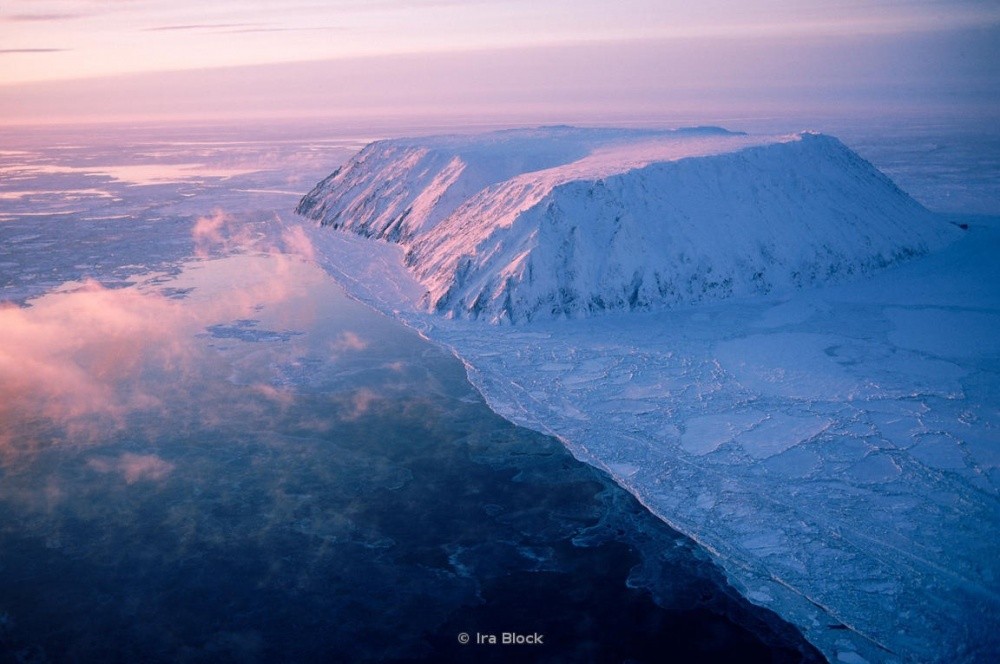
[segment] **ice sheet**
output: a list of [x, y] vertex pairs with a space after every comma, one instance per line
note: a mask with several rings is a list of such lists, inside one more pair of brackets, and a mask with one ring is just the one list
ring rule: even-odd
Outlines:
[[989, 661], [1000, 654], [1000, 421], [997, 325], [1000, 282], [989, 277], [1000, 249], [1000, 219], [974, 223], [964, 240], [941, 252], [887, 271], [864, 283], [801, 292], [790, 298], [754, 299], [647, 314], [622, 314], [503, 327], [424, 314], [413, 304], [423, 291], [404, 268], [399, 247], [322, 229], [311, 230], [320, 260], [361, 300], [400, 319], [456, 352], [493, 408], [515, 422], [559, 437], [579, 458], [606, 469], [656, 514], [712, 551], [735, 585], [748, 597], [793, 621], [833, 661]]

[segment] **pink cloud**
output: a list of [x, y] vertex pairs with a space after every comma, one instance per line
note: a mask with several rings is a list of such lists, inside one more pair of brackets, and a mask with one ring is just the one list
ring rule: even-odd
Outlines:
[[90, 280], [73, 290], [53, 293], [33, 301], [30, 308], [0, 307], [0, 422], [13, 422], [18, 415], [33, 414], [60, 421], [81, 420], [97, 416], [106, 426], [120, 421], [126, 411], [154, 407], [158, 400], [153, 395], [137, 389], [130, 379], [148, 368], [181, 368], [191, 352], [176, 336], [177, 327], [189, 325], [188, 316], [178, 304], [164, 297], [142, 294], [132, 289], [110, 290]]
[[284, 389], [279, 389], [264, 383], [256, 383], [251, 386], [251, 389], [258, 394], [274, 402], [284, 408], [290, 406], [294, 400], [294, 395], [290, 390]]
[[239, 249], [252, 249], [257, 242], [257, 238], [251, 233], [249, 227], [222, 210], [217, 208], [211, 216], [199, 217], [192, 228], [192, 236], [195, 246], [195, 255], [201, 258], [207, 258], [214, 252], [229, 252]]
[[380, 395], [368, 388], [362, 388], [350, 394], [348, 397], [339, 396], [337, 400], [342, 402], [347, 411], [340, 416], [343, 421], [354, 421], [360, 418], [364, 415], [369, 412], [373, 405], [382, 399]]
[[[74, 441], [96, 441], [124, 425], [126, 415], [139, 410], [154, 411], [164, 407], [164, 399], [205, 361], [205, 350], [195, 336], [208, 325], [253, 316], [258, 305], [281, 302], [308, 286], [296, 283], [295, 259], [274, 255], [265, 261], [248, 262], [239, 284], [224, 283], [208, 298], [180, 301], [134, 288], [108, 289], [93, 281], [64, 286], [61, 290], [30, 301], [31, 307], [0, 306], [0, 460], [26, 451], [31, 442], [17, 432], [30, 422], [49, 421], [64, 427], [67, 436]], [[288, 397], [276, 392], [264, 395], [280, 402]], [[170, 375], [170, 381], [149, 380], [154, 375]]]
[[286, 253], [296, 254], [307, 260], [311, 261], [315, 260], [315, 249], [309, 237], [301, 226], [294, 226], [284, 231], [282, 235], [282, 240]]
[[154, 481], [161, 481], [171, 474], [175, 468], [175, 465], [154, 454], [143, 455], [130, 453], [125, 453], [116, 458], [99, 457], [88, 460], [88, 467], [100, 473], [120, 473], [129, 485], [143, 480]]
[[211, 217], [202, 217], [197, 220], [192, 230], [192, 238], [196, 245], [197, 250], [201, 251], [205, 251], [212, 246], [222, 244], [224, 240], [222, 233], [223, 226], [227, 223], [228, 217], [221, 211], [216, 211]]
[[[272, 252], [266, 255], [246, 254], [199, 262], [196, 269], [177, 277], [177, 286], [193, 285], [193, 294], [181, 301], [135, 287], [109, 289], [92, 280], [67, 283], [55, 291], [31, 301], [26, 308], [0, 302], [0, 464], [60, 439], [78, 443], [99, 442], [126, 425], [127, 415], [140, 411], [155, 413], [168, 409], [191, 379], [202, 375], [203, 367], [213, 363], [212, 350], [197, 337], [210, 325], [259, 316], [260, 307], [289, 302], [290, 306], [272, 309], [290, 317], [289, 325], [307, 324], [313, 314], [308, 297], [296, 302], [324, 277], [323, 272], [296, 257]], [[226, 240], [231, 220], [221, 211], [196, 223], [193, 235], [205, 241]], [[283, 408], [290, 402], [292, 394], [261, 384], [249, 388]], [[367, 344], [356, 334], [346, 333], [334, 343], [341, 352], [363, 349]], [[60, 427], [59, 437], [26, 434], [53, 425]]]
[[366, 349], [369, 344], [355, 332], [349, 331], [344, 331], [335, 341], [330, 344], [330, 349], [334, 355], [339, 355], [348, 351], [360, 351]]

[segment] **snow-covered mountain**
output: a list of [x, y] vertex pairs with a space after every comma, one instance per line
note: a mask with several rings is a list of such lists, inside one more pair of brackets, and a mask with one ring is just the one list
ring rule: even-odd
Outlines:
[[[461, 357], [471, 380], [495, 411], [519, 425], [557, 436], [578, 458], [605, 470], [655, 514], [705, 547], [740, 593], [797, 625], [832, 662], [1000, 662], [1000, 557], [995, 533], [1000, 520], [997, 406], [1000, 314], [1000, 224], [995, 220], [966, 222], [968, 238], [932, 255], [857, 282], [786, 292], [782, 290], [846, 278], [938, 247], [963, 232], [929, 213], [836, 139], [812, 134], [758, 137], [705, 129], [674, 132], [596, 132], [560, 128], [453, 138], [389, 141], [368, 147], [364, 161], [399, 174], [391, 181], [361, 165], [363, 153], [304, 200], [300, 210], [355, 233], [308, 228], [317, 259], [353, 296], [402, 321]], [[479, 191], [426, 186], [440, 177], [430, 162], [478, 172]], [[661, 307], [645, 316], [629, 310], [770, 290], [770, 295], [695, 307]], [[539, 168], [514, 174], [516, 154], [528, 143]], [[424, 164], [406, 171], [394, 160], [408, 150], [423, 154]], [[474, 319], [532, 321], [523, 325], [484, 325]], [[372, 193], [378, 188], [395, 192], [392, 207]], [[565, 321], [600, 309], [609, 314]]]
[[514, 130], [475, 135], [442, 136], [378, 141], [370, 144], [313, 189], [299, 204], [297, 212], [331, 226], [352, 231], [365, 236], [394, 241], [407, 241], [420, 232], [431, 228], [471, 197], [486, 188], [522, 174], [568, 164], [586, 157], [597, 148], [611, 144], [665, 136], [733, 135], [723, 129], [697, 128], [672, 131], [635, 131], [615, 129], [580, 129], [569, 127], [548, 127], [541, 129]]
[[852, 277], [944, 245], [958, 230], [937, 219], [872, 166], [833, 137], [807, 133], [783, 136], [749, 136], [706, 127], [667, 131], [554, 127], [470, 135], [379, 141], [368, 146], [303, 198], [297, 212], [331, 226], [404, 245], [409, 267], [426, 289], [423, 306], [453, 317], [486, 318], [496, 322], [583, 315], [604, 310], [642, 309], [779, 290]]

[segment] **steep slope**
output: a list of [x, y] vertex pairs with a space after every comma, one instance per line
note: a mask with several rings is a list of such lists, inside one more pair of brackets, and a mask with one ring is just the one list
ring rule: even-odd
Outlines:
[[641, 309], [799, 287], [858, 275], [945, 244], [958, 231], [939, 221], [872, 166], [834, 138], [812, 134], [772, 137], [750, 137], [710, 128], [661, 132], [557, 128], [373, 143], [303, 199], [298, 211], [328, 224], [367, 236], [403, 243], [409, 268], [427, 289], [423, 305], [452, 317], [485, 318], [494, 322], [583, 315], [606, 310]]
[[[585, 157], [600, 146], [625, 140], [635, 141], [658, 136], [672, 135], [676, 132], [611, 129], [581, 129], [561, 126], [538, 129], [511, 130], [482, 134], [386, 140], [372, 143], [318, 185], [301, 200], [296, 212], [327, 225], [352, 231], [366, 236], [393, 241], [407, 240], [445, 218], [467, 199], [487, 187], [520, 174], [571, 163]], [[723, 130], [707, 128], [682, 130], [686, 135], [693, 132], [729, 134]]]
[[481, 134], [441, 136], [377, 141], [369, 145], [319, 184], [301, 200], [296, 212], [326, 225], [351, 231], [367, 237], [404, 242], [431, 228], [480, 191], [518, 175], [575, 163], [602, 149], [659, 140], [686, 140], [742, 136], [719, 128], [701, 127], [676, 130], [590, 129], [557, 126], [537, 129], [518, 129]]

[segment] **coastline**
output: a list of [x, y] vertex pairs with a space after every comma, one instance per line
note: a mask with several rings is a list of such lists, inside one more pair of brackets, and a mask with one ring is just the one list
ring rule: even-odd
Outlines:
[[[653, 392], [630, 400], [617, 420], [609, 410], [588, 413], [584, 386], [611, 379], [622, 390], [625, 367], [598, 367], [602, 352], [576, 359], [595, 370], [569, 391], [558, 392], [560, 382], [548, 379], [552, 374], [570, 380], [574, 368], [554, 357], [550, 371], [529, 372], [560, 351], [558, 337], [583, 324], [594, 326], [605, 350], [615, 327], [611, 317], [502, 328], [466, 321], [444, 320], [414, 309], [418, 287], [403, 268], [398, 247], [315, 227], [309, 231], [321, 264], [356, 299], [418, 331], [424, 337], [448, 349], [465, 364], [469, 379], [493, 410], [514, 423], [557, 437], [579, 459], [606, 471], [651, 512], [710, 551], [737, 589], [747, 598], [793, 622], [830, 660], [905, 661], [913, 657], [972, 662], [999, 647], [987, 632], [1000, 604], [996, 590], [978, 584], [967, 566], [978, 554], [989, 560], [989, 550], [951, 554], [920, 550], [906, 556], [907, 542], [878, 537], [878, 522], [868, 529], [859, 512], [844, 519], [816, 516], [778, 493], [757, 502], [749, 514], [742, 505], [753, 492], [772, 486], [756, 477], [726, 478], [727, 466], [703, 461], [713, 454], [691, 455], [670, 422], [650, 426], [650, 413], [669, 406]], [[774, 333], [778, 347], [794, 333], [827, 343], [818, 332], [797, 329], [834, 301], [857, 309], [849, 284], [796, 294], [786, 301], [748, 300], [662, 313], [634, 314], [645, 323], [644, 332], [619, 346], [634, 349], [634, 339], [663, 328], [665, 319], [688, 330], [671, 340], [699, 338], [722, 318], [771, 320], [748, 333]], [[880, 274], [872, 280], [883, 285], [883, 298], [934, 261], [964, 262], [973, 243], [966, 239], [935, 255]], [[949, 368], [911, 354], [906, 359], [918, 362], [919, 386], [930, 398], [946, 405], [957, 397]], [[837, 418], [829, 403], [815, 413], [791, 412], [779, 425], [793, 428], [805, 424], [804, 441], [824, 434], [831, 424], [811, 427], [809, 417]], [[854, 450], [858, 457], [850, 460], [865, 476], [851, 490], [897, 480], [879, 476], [878, 453]], [[898, 389], [864, 395], [861, 402], [902, 400], [915, 375], [904, 364], [895, 367]], [[936, 536], [972, 541], [956, 511]], [[811, 385], [813, 391], [855, 389], [833, 370], [826, 384]], [[940, 599], [927, 596], [925, 584], [948, 587], [948, 611], [941, 613]], [[996, 518], [992, 499], [983, 495], [976, 510], [986, 519]], [[804, 442], [798, 440], [773, 454], [759, 453], [751, 461], [765, 463]], [[735, 463], [742, 452], [724, 441], [719, 446]], [[996, 228], [978, 226], [988, 244], [997, 242]], [[896, 607], [908, 606], [910, 628], [900, 623]], [[860, 509], [864, 502], [847, 496], [838, 507]], [[707, 375], [681, 371], [673, 377], [691, 382]], [[656, 450], [656, 433], [679, 444]], [[904, 483], [917, 481], [909, 495], [919, 497], [918, 482], [907, 470]], [[723, 390], [723, 396], [747, 402], [747, 395]], [[795, 543], [812, 543], [814, 551], [803, 555]], [[857, 393], [841, 395], [851, 407], [857, 406]], [[516, 357], [527, 347], [541, 348], [529, 357]], [[831, 469], [847, 467], [843, 459], [829, 460]], [[759, 518], [762, 527], [745, 527], [745, 520]], [[816, 292], [822, 294], [823, 307], [813, 307]], [[689, 343], [685, 353], [706, 353]], [[586, 346], [579, 336], [567, 345]], [[846, 335], [845, 329], [831, 329], [834, 335]], [[601, 421], [595, 433], [592, 420]]]

